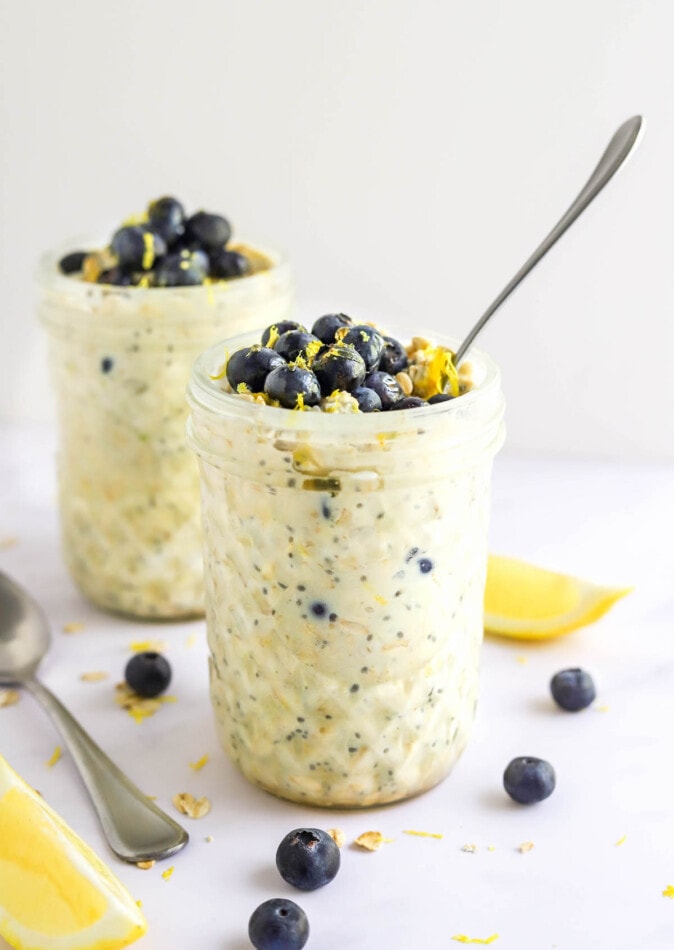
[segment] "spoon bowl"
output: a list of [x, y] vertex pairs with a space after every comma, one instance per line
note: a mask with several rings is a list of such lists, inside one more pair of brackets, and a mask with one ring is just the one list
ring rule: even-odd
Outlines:
[[0, 684], [19, 684], [27, 677], [33, 676], [42, 659], [48, 651], [51, 643], [51, 637], [46, 616], [37, 603], [5, 574], [0, 572]]

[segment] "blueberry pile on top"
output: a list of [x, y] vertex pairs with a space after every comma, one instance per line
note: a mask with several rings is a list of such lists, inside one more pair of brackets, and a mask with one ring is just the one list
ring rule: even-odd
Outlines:
[[59, 262], [59, 269], [64, 275], [76, 277], [88, 282], [121, 286], [159, 287], [195, 286], [238, 278], [269, 268], [271, 262], [260, 252], [240, 244], [231, 243], [232, 230], [229, 221], [221, 215], [200, 210], [188, 217], [182, 204], [175, 197], [165, 196], [150, 202], [144, 213], [125, 222], [113, 235], [107, 247], [91, 251], [77, 250], [66, 254]]
[[238, 350], [231, 354], [217, 378], [225, 389], [247, 400], [287, 409], [345, 413], [354, 412], [364, 413], [411, 409], [452, 399], [471, 389], [470, 366], [464, 362], [458, 370], [454, 367], [452, 350], [416, 336], [407, 346], [368, 323], [358, 323], [344, 313], [321, 315], [309, 329], [294, 321], [286, 320], [265, 329], [259, 343]]

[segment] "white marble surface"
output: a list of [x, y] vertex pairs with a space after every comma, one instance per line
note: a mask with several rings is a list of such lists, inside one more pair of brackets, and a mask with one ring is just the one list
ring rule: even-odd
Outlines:
[[[213, 812], [199, 820], [184, 819], [192, 838], [187, 849], [172, 860], [174, 875], [165, 882], [160, 863], [148, 872], [122, 864], [108, 850], [67, 753], [52, 769], [45, 765], [60, 740], [41, 710], [27, 697], [0, 712], [0, 751], [109, 863], [143, 905], [150, 931], [136, 946], [145, 950], [247, 950], [247, 919], [257, 904], [271, 896], [289, 896], [306, 908], [312, 931], [308, 947], [324, 950], [400, 950], [460, 946], [453, 935], [485, 938], [497, 932], [496, 950], [660, 950], [674, 946], [674, 901], [661, 893], [674, 879], [674, 791], [671, 748], [674, 723], [674, 616], [672, 538], [674, 526], [674, 469], [501, 456], [495, 470], [491, 549], [611, 584], [634, 585], [634, 592], [595, 625], [544, 646], [492, 640], [484, 643], [481, 702], [472, 743], [449, 780], [415, 801], [368, 811], [328, 813], [281, 802], [247, 785], [218, 751], [207, 696], [203, 622], [158, 626], [124, 621], [100, 613], [85, 602], [70, 583], [60, 556], [54, 494], [53, 433], [48, 429], [5, 424], [0, 430], [0, 567], [34, 593], [53, 622], [54, 646], [42, 669], [43, 678], [121, 766], [169, 812], [173, 794], [184, 790], [211, 798]], [[310, 894], [295, 892], [279, 878], [274, 866], [275, 847], [288, 829], [306, 824], [342, 827], [348, 842], [364, 830], [378, 829], [393, 841], [374, 854], [344, 847], [340, 873], [331, 885]], [[178, 701], [139, 725], [114, 705], [113, 686], [121, 677], [131, 641], [152, 637], [167, 641]], [[531, 753], [551, 760], [557, 772], [558, 787], [550, 800], [530, 808], [513, 805], [502, 790], [501, 775], [511, 756]], [[581, 664], [596, 677], [601, 707], [571, 716], [553, 708], [546, 685], [555, 670]], [[108, 670], [107, 682], [82, 683], [81, 672]], [[443, 834], [441, 839], [408, 836], [405, 828]], [[188, 765], [206, 753], [211, 761], [196, 774]], [[64, 624], [82, 622], [80, 633], [63, 634]], [[527, 854], [517, 849], [524, 840], [535, 844]], [[462, 851], [466, 843], [478, 846], [475, 854]]]

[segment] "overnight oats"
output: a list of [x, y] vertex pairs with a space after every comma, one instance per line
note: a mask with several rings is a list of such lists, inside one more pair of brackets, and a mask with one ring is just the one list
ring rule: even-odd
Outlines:
[[232, 240], [227, 219], [200, 211], [188, 218], [177, 200], [165, 197], [151, 203], [139, 221], [120, 227], [107, 247], [82, 242], [82, 252], [72, 245], [42, 259], [39, 272], [40, 316], [48, 331], [50, 368], [57, 400], [59, 435], [58, 464], [60, 517], [65, 558], [72, 577], [83, 593], [99, 607], [142, 618], [173, 619], [203, 613], [203, 575], [198, 468], [185, 443], [186, 389], [192, 364], [199, 353], [219, 338], [286, 317], [294, 301], [290, 266], [278, 253]]
[[466, 745], [477, 699], [492, 459], [503, 441], [503, 400], [497, 366], [477, 350], [456, 372], [451, 359], [451, 342], [414, 338], [405, 345], [339, 313], [318, 318], [310, 333], [295, 325], [274, 327], [211, 347], [195, 364], [189, 390], [188, 441], [199, 458], [202, 486], [207, 626], [209, 639], [211, 696], [220, 740], [228, 755], [248, 779], [280, 797], [323, 806], [360, 807], [403, 799], [432, 787], [448, 773]]

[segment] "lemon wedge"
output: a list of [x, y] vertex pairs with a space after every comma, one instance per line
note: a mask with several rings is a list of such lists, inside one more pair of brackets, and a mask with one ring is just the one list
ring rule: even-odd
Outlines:
[[552, 638], [566, 634], [595, 621], [605, 614], [615, 602], [630, 592], [631, 588], [602, 587], [575, 577], [549, 571], [519, 560], [493, 555], [488, 557], [488, 566], [484, 605], [484, 625], [486, 633], [499, 636], [535, 640]]
[[43, 799], [12, 770], [4, 758], [0, 755], [0, 936], [17, 950], [116, 950], [127, 946], [145, 933], [147, 924], [139, 908], [123, 885], [91, 850], [46, 803]]

